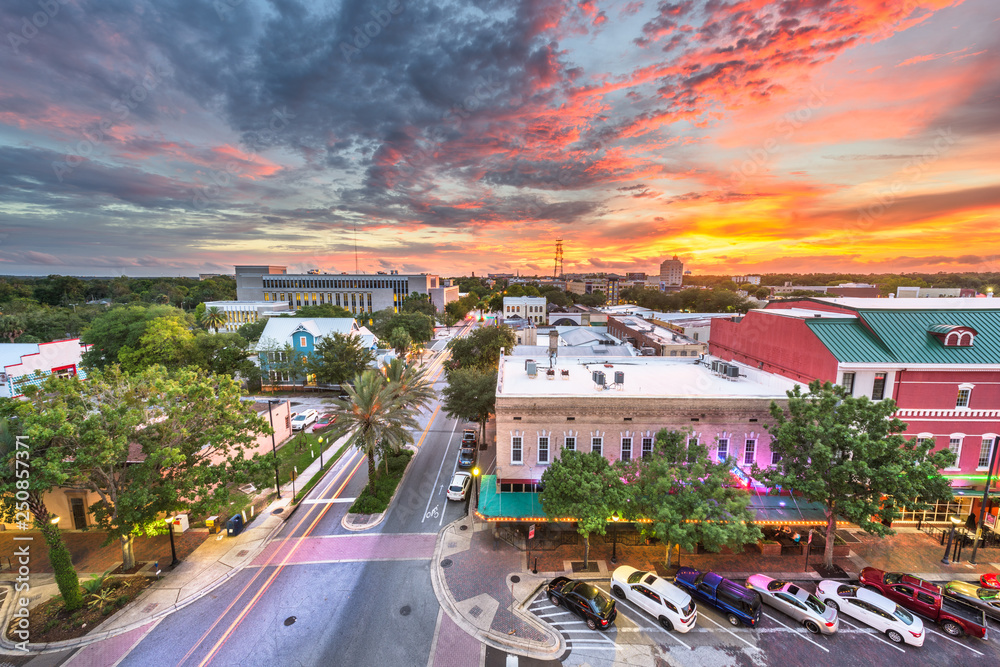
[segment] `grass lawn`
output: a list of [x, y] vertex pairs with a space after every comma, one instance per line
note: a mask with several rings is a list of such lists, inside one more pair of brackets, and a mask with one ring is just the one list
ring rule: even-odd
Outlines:
[[371, 514], [381, 513], [385, 511], [413, 455], [413, 450], [403, 449], [388, 457], [388, 474], [386, 470], [386, 461], [380, 461], [376, 471], [376, 478], [368, 483], [349, 510], [350, 513]]

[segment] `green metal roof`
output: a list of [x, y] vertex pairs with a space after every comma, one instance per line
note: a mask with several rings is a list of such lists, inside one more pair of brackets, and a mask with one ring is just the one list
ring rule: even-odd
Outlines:
[[[817, 319], [806, 323], [841, 363], [976, 364], [1000, 364], [1000, 310], [949, 310], [857, 309], [858, 316], [875, 332], [873, 337], [860, 320]], [[973, 328], [978, 333], [971, 347], [946, 347], [932, 334], [945, 327], [964, 326]]]
[[545, 513], [540, 502], [538, 493], [522, 492], [514, 492], [498, 493], [495, 475], [483, 475], [482, 477], [478, 502], [478, 511], [483, 516], [492, 518], [520, 519], [545, 517]]
[[841, 363], [896, 363], [892, 352], [887, 346], [874, 336], [857, 320], [835, 320], [823, 318], [814, 321], [806, 320], [808, 326]]

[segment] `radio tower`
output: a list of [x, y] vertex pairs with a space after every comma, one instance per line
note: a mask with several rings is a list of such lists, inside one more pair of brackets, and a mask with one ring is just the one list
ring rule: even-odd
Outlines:
[[554, 266], [554, 278], [559, 279], [563, 273], [563, 255], [562, 240], [558, 239], [556, 242], [556, 250]]

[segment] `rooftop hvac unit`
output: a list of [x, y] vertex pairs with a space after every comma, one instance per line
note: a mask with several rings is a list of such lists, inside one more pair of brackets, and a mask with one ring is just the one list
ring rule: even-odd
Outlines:
[[711, 363], [711, 368], [712, 372], [716, 372], [716, 373], [720, 372], [720, 366], [721, 362], [717, 360], [713, 360]]
[[563, 380], [569, 380], [570, 378], [570, 374], [568, 369], [561, 369], [561, 376]]
[[615, 371], [614, 376], [614, 380], [615, 384], [620, 385], [624, 384], [624, 372], [620, 371]]
[[526, 363], [527, 376], [532, 377], [537, 377], [537, 363], [533, 360], [528, 360]]
[[738, 367], [733, 365], [727, 365], [726, 372], [726, 376], [734, 379], [739, 377], [740, 373]]
[[594, 371], [592, 375], [594, 383], [599, 386], [602, 387], [606, 384], [606, 377], [604, 371]]

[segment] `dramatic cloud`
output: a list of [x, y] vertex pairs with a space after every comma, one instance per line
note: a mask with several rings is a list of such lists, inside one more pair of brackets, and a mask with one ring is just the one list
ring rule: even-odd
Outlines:
[[653, 271], [665, 255], [680, 254], [695, 270], [738, 270], [732, 265], [817, 269], [817, 256], [838, 267], [965, 268], [984, 264], [940, 249], [947, 238], [978, 248], [995, 247], [1000, 126], [996, 10], [991, 0], [818, 0], [814, 2], [531, 0], [343, 0], [339, 2], [239, 0], [84, 0], [59, 4], [40, 22], [37, 0], [10, 0], [0, 5], [5, 52], [0, 80], [0, 257], [7, 273], [79, 272], [190, 273], [242, 263], [281, 263], [304, 268], [428, 271], [449, 275], [478, 271], [548, 270], [555, 238], [563, 238], [567, 268]]

